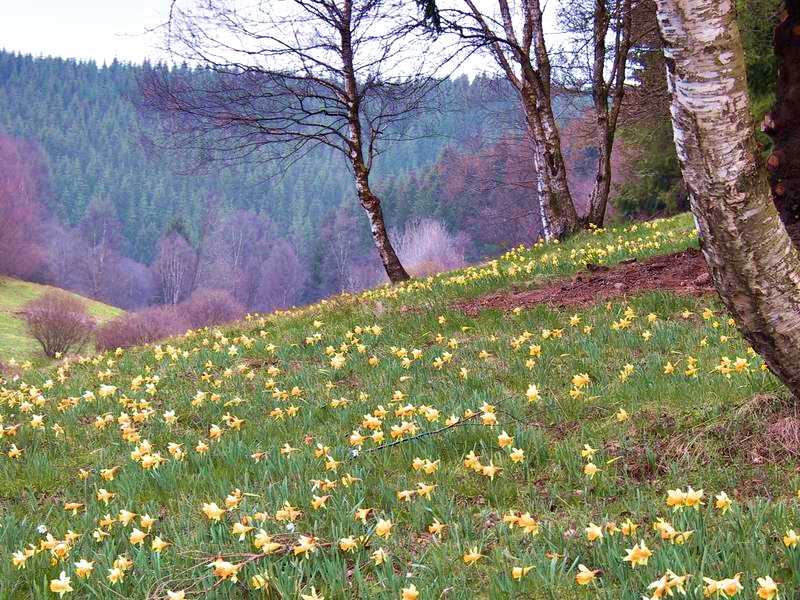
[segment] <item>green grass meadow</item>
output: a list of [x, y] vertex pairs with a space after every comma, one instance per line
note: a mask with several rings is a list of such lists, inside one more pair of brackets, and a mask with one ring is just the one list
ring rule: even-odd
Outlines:
[[[40, 296], [53, 287], [9, 277], [0, 277], [0, 363], [13, 359], [18, 362], [33, 360], [37, 365], [49, 362], [43, 354], [37, 341], [30, 336], [25, 323], [21, 316], [24, 305]], [[124, 313], [124, 310], [96, 301], [84, 299], [86, 303], [88, 313], [99, 323], [109, 320]]]
[[[633, 256], [641, 259], [698, 245], [689, 215], [586, 233], [562, 243], [516, 249], [489, 263], [269, 315], [252, 315], [232, 327], [197, 330], [153, 346], [64, 361], [49, 369], [28, 368], [3, 382], [0, 397], [0, 598], [297, 598], [460, 599], [493, 598], [639, 600], [643, 598], [793, 598], [800, 581], [800, 515], [798, 509], [800, 430], [792, 399], [741, 337], [719, 301], [656, 293], [621, 298], [580, 310], [537, 307], [467, 317], [454, 303], [514, 285], [536, 285], [574, 273], [588, 262], [610, 265]], [[21, 343], [3, 334], [2, 356]]]

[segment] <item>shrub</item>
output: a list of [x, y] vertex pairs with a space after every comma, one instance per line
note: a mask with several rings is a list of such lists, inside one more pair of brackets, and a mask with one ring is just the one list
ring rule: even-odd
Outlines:
[[23, 308], [23, 317], [31, 334], [40, 344], [45, 354], [51, 358], [69, 351], [79, 352], [90, 339], [94, 326], [93, 320], [89, 317], [85, 303], [76, 297], [62, 291], [52, 290], [46, 292], [38, 298], [27, 303]]
[[189, 321], [183, 317], [175, 307], [160, 306], [127, 313], [108, 322], [99, 327], [95, 336], [97, 351], [103, 351], [119, 347], [127, 347], [144, 344], [184, 332], [190, 328]]
[[464, 254], [467, 241], [464, 235], [452, 235], [440, 221], [433, 219], [413, 220], [406, 224], [405, 231], [396, 244], [397, 253], [401, 261], [409, 273], [417, 277], [431, 275], [437, 272], [459, 268], [465, 265]]
[[245, 313], [244, 307], [229, 293], [223, 290], [199, 289], [194, 292], [189, 299], [179, 305], [193, 328], [233, 321], [242, 317]]

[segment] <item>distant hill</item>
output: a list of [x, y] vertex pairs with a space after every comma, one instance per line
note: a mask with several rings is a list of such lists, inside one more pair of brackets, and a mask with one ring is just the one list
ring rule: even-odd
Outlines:
[[[299, 239], [309, 239], [330, 210], [335, 209], [355, 193], [343, 160], [327, 151], [314, 152], [277, 179], [266, 179], [266, 170], [252, 167], [185, 176], [180, 173], [188, 166], [180, 157], [159, 151], [148, 142], [152, 133], [138, 108], [139, 83], [152, 67], [117, 63], [105, 66], [56, 58], [40, 58], [0, 52], [0, 130], [38, 144], [44, 156], [53, 191], [46, 204], [63, 222], [74, 225], [82, 219], [90, 202], [98, 197], [111, 200], [124, 227], [127, 256], [148, 264], [153, 256], [156, 240], [178, 214], [196, 240], [200, 234], [205, 208], [211, 198], [217, 207], [265, 212], [285, 233]], [[503, 115], [502, 122], [515, 113], [514, 97], [498, 80], [462, 78], [444, 82], [439, 89], [441, 111], [423, 115], [414, 126], [413, 140], [388, 146], [376, 164], [375, 182], [433, 164], [447, 145], [462, 146], [477, 139], [494, 140], [513, 125], [492, 120], [492, 114]]]
[[[38, 343], [29, 335], [24, 321], [19, 313], [26, 303], [40, 296], [52, 287], [9, 277], [0, 277], [0, 361], [5, 362], [13, 357], [18, 361], [29, 359], [41, 353], [41, 349]], [[82, 298], [86, 302], [89, 313], [99, 322], [104, 322], [124, 313], [121, 309], [93, 300]]]
[[[258, 163], [196, 172], [190, 159], [156, 145], [159, 115], [142, 108], [140, 85], [156, 67], [115, 63], [105, 66], [56, 58], [37, 58], [0, 51], [0, 136], [9, 148], [18, 147], [26, 157], [5, 171], [25, 170], [45, 213], [60, 224], [41, 236], [49, 243], [44, 266], [37, 271], [6, 270], [33, 279], [45, 281], [129, 308], [163, 301], [151, 271], [161, 238], [170, 230], [178, 230], [198, 252], [216, 252], [214, 269], [204, 268], [198, 285], [228, 291], [251, 311], [313, 301], [339, 291], [361, 289], [383, 278], [364, 213], [357, 205], [352, 178], [343, 158], [328, 148], [317, 148], [276, 176], [274, 166]], [[504, 79], [464, 76], [440, 82], [433, 103], [440, 108], [419, 114], [408, 124], [407, 141], [387, 143], [377, 157], [372, 174], [373, 189], [382, 197], [385, 220], [394, 240], [402, 237], [410, 224], [434, 217], [458, 243], [448, 252], [471, 261], [498, 254], [511, 245], [537, 240], [539, 225], [530, 153], [520, 147], [521, 120], [516, 93]], [[556, 109], [564, 123], [577, 114], [584, 98], [558, 98]], [[100, 275], [96, 259], [101, 248], [114, 254]], [[227, 251], [240, 233], [249, 240], [234, 251]], [[242, 249], [253, 258], [244, 268], [238, 259]], [[240, 283], [244, 272], [253, 280], [246, 284]], [[250, 236], [239, 231], [245, 226], [253, 230]], [[188, 70], [182, 76], [204, 76]]]

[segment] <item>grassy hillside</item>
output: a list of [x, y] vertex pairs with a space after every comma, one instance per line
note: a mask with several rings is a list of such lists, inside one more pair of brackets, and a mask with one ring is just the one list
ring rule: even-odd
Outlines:
[[[26, 303], [38, 297], [52, 287], [7, 277], [0, 277], [0, 361], [4, 361], [14, 358], [19, 361], [28, 360], [41, 353], [41, 348], [36, 340], [29, 336], [24, 320], [18, 315]], [[123, 310], [96, 301], [86, 300], [89, 313], [100, 323], [123, 313]]]
[[596, 598], [636, 600], [688, 593], [688, 598], [770, 597], [770, 581], [777, 581], [784, 598], [800, 585], [797, 490], [797, 419], [786, 393], [740, 337], [717, 301], [655, 292], [568, 310], [538, 306], [468, 317], [453, 303], [494, 291], [529, 288], [577, 271], [587, 262], [606, 265], [697, 245], [689, 217], [600, 231], [565, 242], [515, 250], [491, 263], [398, 286], [337, 298], [293, 312], [251, 317], [231, 328], [194, 331], [160, 345], [81, 360], [44, 374], [30, 369], [0, 392], [4, 455], [0, 457], [0, 597], [153, 598], [456, 598]]

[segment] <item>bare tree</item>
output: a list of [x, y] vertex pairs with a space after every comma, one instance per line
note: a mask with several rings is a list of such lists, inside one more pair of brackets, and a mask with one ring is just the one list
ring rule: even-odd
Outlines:
[[175, 305], [189, 297], [194, 289], [197, 272], [198, 260], [198, 254], [182, 234], [172, 228], [159, 242], [158, 254], [152, 268], [159, 282], [162, 299], [165, 304]]
[[104, 299], [106, 290], [115, 285], [120, 268], [120, 250], [123, 244], [122, 225], [118, 218], [114, 205], [108, 199], [94, 199], [90, 203], [85, 214], [78, 227], [80, 253], [78, 262], [80, 274], [79, 289], [94, 298]]
[[562, 48], [562, 53], [566, 79], [571, 79], [577, 89], [590, 82], [594, 115], [594, 136], [598, 151], [594, 184], [588, 199], [588, 206], [585, 222], [597, 225], [603, 224], [612, 182], [612, 154], [619, 116], [628, 87], [626, 83], [629, 51], [643, 41], [649, 41], [657, 27], [654, 16], [656, 7], [652, 0], [578, 0], [560, 6], [559, 21], [562, 27], [569, 35], [568, 41]]
[[544, 35], [542, 11], [539, 0], [523, 0], [513, 4], [506, 0], [495, 0], [492, 10], [485, 10], [473, 0], [462, 0], [464, 8], [439, 9], [442, 27], [457, 34], [469, 45], [487, 49], [505, 76], [518, 91], [522, 109], [533, 145], [543, 234], [549, 239], [560, 237], [579, 229], [580, 223], [569, 189], [558, 129], [552, 105], [551, 66]]
[[[658, 0], [658, 18], [664, 41], [676, 147], [690, 195], [692, 211], [696, 218], [702, 248], [718, 291], [749, 341], [796, 397], [800, 398], [800, 257], [780, 218], [773, 201], [766, 171], [759, 161], [749, 105], [744, 56], [733, 3], [710, 0]], [[787, 2], [786, 16], [798, 23], [798, 10], [794, 2]], [[785, 76], [796, 80], [797, 63], [786, 63], [780, 67], [795, 72]]]
[[257, 305], [257, 296], [260, 280], [260, 266], [266, 260], [277, 237], [276, 227], [268, 217], [243, 210], [239, 210], [226, 214], [215, 214], [206, 225], [201, 244], [197, 276], [197, 288], [225, 290], [232, 295], [249, 310]]
[[60, 290], [51, 289], [47, 291], [39, 297], [27, 303], [23, 308], [23, 317], [31, 334], [40, 344], [46, 356], [53, 358], [57, 355], [72, 350], [79, 353], [90, 339], [95, 324], [88, 314], [85, 302], [75, 296]]
[[396, 26], [414, 17], [414, 7], [394, 0], [278, 0], [239, 7], [232, 1], [222, 0], [180, 3], [173, 0], [165, 40], [174, 57], [204, 66], [205, 72], [155, 70], [144, 90], [155, 106], [176, 115], [168, 121], [181, 147], [197, 150], [207, 159], [248, 160], [296, 160], [322, 144], [340, 151], [351, 169], [359, 203], [367, 215], [373, 239], [391, 282], [409, 278], [387, 236], [379, 198], [371, 189], [370, 178], [380, 139], [396, 139], [402, 123], [422, 106], [423, 98], [433, 85], [430, 79], [419, 77], [422, 66], [410, 73], [411, 66], [423, 64], [418, 56], [409, 60], [408, 28]]
[[261, 266], [261, 283], [258, 295], [259, 309], [266, 311], [288, 307], [296, 303], [305, 287], [308, 274], [301, 262], [294, 247], [287, 240], [279, 239], [274, 245], [267, 261]]
[[31, 144], [16, 140], [0, 132], [0, 274], [11, 274], [29, 277], [39, 270], [43, 262], [43, 257], [38, 243], [43, 236], [39, 230], [43, 214], [40, 202], [45, 194], [44, 177], [34, 172], [42, 161], [39, 152]]

